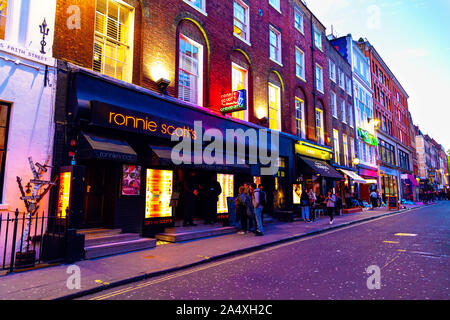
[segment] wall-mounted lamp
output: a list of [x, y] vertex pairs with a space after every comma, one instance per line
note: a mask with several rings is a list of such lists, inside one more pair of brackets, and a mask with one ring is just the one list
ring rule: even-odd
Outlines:
[[259, 118], [258, 121], [259, 125], [263, 125], [261, 126], [267, 125], [268, 121], [268, 118], [266, 117], [261, 117], [263, 118]]
[[359, 165], [360, 163], [360, 159], [356, 158], [354, 159], [353, 160], [353, 164], [355, 165]]
[[368, 118], [368, 120], [369, 124], [373, 124], [375, 127], [379, 127], [380, 122], [381, 121], [375, 118]]
[[156, 83], [161, 93], [161, 94], [168, 95], [167, 88], [170, 84], [170, 80], [168, 80], [164, 78], [160, 78]]

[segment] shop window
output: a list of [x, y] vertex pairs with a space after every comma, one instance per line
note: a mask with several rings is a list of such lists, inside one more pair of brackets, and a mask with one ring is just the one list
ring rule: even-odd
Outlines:
[[234, 175], [222, 174], [217, 174], [217, 180], [221, 186], [222, 190], [221, 196], [220, 194], [219, 197], [217, 208], [217, 213], [219, 214], [228, 213], [228, 205], [227, 198], [230, 197], [234, 197]]
[[306, 133], [305, 126], [306, 128], [305, 121], [304, 101], [297, 97], [295, 97], [296, 117], [296, 126], [297, 136], [301, 138], [305, 138], [306, 137]]
[[244, 2], [239, 0], [234, 0], [234, 35], [248, 43], [249, 43], [250, 39], [249, 34], [250, 36], [249, 29], [249, 8]]
[[[232, 64], [232, 91], [246, 90], [247, 94], [247, 104], [248, 102], [248, 70], [237, 65], [233, 63]], [[233, 117], [241, 120], [248, 121], [248, 109], [243, 111], [232, 113]]]
[[281, 33], [273, 27], [271, 25], [269, 28], [270, 55], [270, 59], [280, 64], [282, 63], [281, 52]]
[[96, 8], [95, 27], [94, 53], [93, 62], [93, 70], [112, 77], [125, 81], [131, 81], [132, 71], [132, 54], [133, 15], [134, 9], [126, 5], [122, 1], [102, 0], [97, 0]]
[[323, 145], [324, 143], [324, 130], [323, 111], [320, 109], [316, 109], [316, 118], [315, 116], [316, 122], [316, 134], [318, 141], [318, 143]]
[[4, 181], [5, 165], [7, 147], [9, 119], [10, 108], [9, 105], [1, 104], [0, 102], [0, 203], [2, 203], [2, 198]]
[[0, 39], [3, 40], [5, 39], [5, 34], [7, 14], [8, 4], [8, 0], [0, 0]]
[[170, 204], [172, 196], [173, 186], [173, 171], [165, 170], [161, 170], [147, 169], [146, 192], [146, 197], [145, 218], [149, 218], [172, 217], [172, 208]]
[[334, 142], [335, 160], [335, 164], [336, 162], [339, 166], [340, 164], [340, 156], [339, 139], [339, 135], [338, 130], [334, 129], [333, 130], [333, 138]]
[[203, 86], [203, 81], [202, 77], [203, 71], [203, 46], [185, 36], [180, 33], [179, 56], [179, 71], [178, 94], [178, 99], [197, 105], [202, 106], [203, 102], [202, 90]]
[[270, 82], [268, 86], [269, 92], [269, 125], [270, 129], [275, 130], [281, 131], [281, 97], [280, 93], [281, 91], [280, 87], [277, 86], [271, 83]]

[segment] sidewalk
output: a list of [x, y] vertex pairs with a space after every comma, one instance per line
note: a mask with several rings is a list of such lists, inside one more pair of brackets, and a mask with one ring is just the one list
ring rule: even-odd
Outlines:
[[289, 223], [281, 222], [270, 223], [265, 226], [265, 237], [256, 237], [252, 234], [240, 235], [236, 233], [222, 236], [178, 243], [163, 244], [149, 250], [140, 251], [102, 258], [77, 262], [76, 264], [81, 270], [81, 290], [69, 290], [66, 285], [69, 274], [66, 273], [68, 265], [62, 265], [20, 273], [16, 273], [0, 277], [0, 300], [32, 300], [64, 298], [75, 297], [117, 286], [204, 263], [212, 260], [259, 249], [263, 247], [346, 226], [351, 224], [401, 212], [416, 208], [421, 206], [408, 206], [408, 208], [398, 211], [388, 211], [382, 208], [336, 217], [333, 225], [330, 225], [328, 217], [322, 217], [314, 223], [306, 223], [302, 221]]

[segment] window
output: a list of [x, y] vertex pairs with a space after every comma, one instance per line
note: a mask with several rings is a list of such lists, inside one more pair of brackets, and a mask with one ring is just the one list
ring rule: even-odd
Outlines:
[[304, 52], [298, 48], [296, 48], [296, 73], [297, 77], [301, 78], [302, 80], [306, 81], [305, 76], [305, 61]]
[[303, 34], [304, 32], [304, 16], [302, 11], [301, 10], [301, 9], [296, 6], [294, 10], [294, 24], [295, 28]]
[[269, 27], [270, 53], [270, 58], [274, 61], [280, 64], [281, 64], [281, 33], [273, 27], [271, 26]]
[[295, 97], [296, 117], [296, 124], [297, 136], [301, 138], [305, 138], [306, 137], [305, 126], [304, 105], [304, 101], [297, 97]]
[[191, 6], [200, 12], [206, 15], [206, 11], [205, 0], [183, 0], [183, 1]]
[[274, 8], [279, 11], [280, 11], [280, 0], [269, 0], [269, 4]]
[[342, 122], [346, 123], [346, 107], [345, 100], [342, 100], [341, 103], [341, 112]]
[[351, 79], [348, 77], [346, 77], [346, 91], [348, 95], [352, 96], [352, 90]]
[[8, 5], [8, 0], [0, 0], [0, 39], [3, 40], [5, 39], [5, 34], [7, 13]]
[[331, 92], [331, 103], [330, 101], [332, 110], [333, 117], [337, 118], [338, 117], [337, 113], [337, 109], [336, 94], [333, 92]]
[[249, 43], [250, 39], [249, 34], [249, 7], [243, 2], [239, 0], [234, 0], [234, 35], [248, 43]]
[[112, 77], [125, 81], [131, 81], [132, 69], [132, 63], [133, 19], [133, 9], [116, 1], [108, 0], [97, 0], [96, 8], [93, 65], [93, 70]]
[[5, 163], [6, 157], [7, 146], [8, 130], [9, 120], [10, 106], [0, 103], [0, 203], [2, 203], [2, 199], [4, 180]]
[[349, 123], [350, 127], [352, 127], [353, 129], [354, 125], [353, 110], [352, 106], [349, 106]]
[[348, 142], [347, 135], [345, 134], [343, 134], [343, 140], [344, 156], [344, 165], [347, 166], [349, 165], [348, 156]]
[[[247, 97], [248, 95], [248, 70], [237, 65], [233, 63], [232, 66], [232, 91], [247, 90]], [[248, 110], [244, 110], [246, 111], [235, 112], [237, 113], [232, 113], [232, 116], [239, 119], [246, 121], [248, 121]]]
[[180, 33], [179, 54], [179, 71], [178, 94], [178, 99], [197, 105], [202, 106], [203, 102], [203, 82], [202, 78], [203, 70], [203, 47], [199, 44], [181, 34]]
[[318, 49], [322, 51], [322, 35], [320, 31], [320, 30], [315, 27], [314, 28], [314, 41], [315, 45]]
[[340, 156], [339, 139], [339, 135], [338, 130], [334, 129], [333, 130], [333, 139], [334, 143], [335, 157], [335, 164], [336, 162], [339, 166], [340, 164]]
[[323, 93], [324, 89], [323, 84], [323, 70], [321, 66], [316, 64], [316, 86], [317, 90]]
[[345, 90], [345, 83], [344, 81], [345, 77], [344, 73], [340, 70], [339, 71], [339, 85], [341, 88]]
[[336, 83], [336, 67], [335, 63], [331, 60], [329, 60], [330, 72], [330, 79], [334, 82]]
[[280, 93], [281, 91], [280, 87], [277, 86], [271, 83], [269, 83], [269, 125], [270, 129], [275, 130], [281, 131], [281, 97]]
[[316, 109], [316, 115], [315, 119], [316, 125], [316, 134], [318, 142], [318, 143], [323, 145], [324, 143], [324, 134], [323, 115], [323, 111], [320, 109]]
[[355, 158], [355, 150], [354, 139], [352, 136], [350, 139], [351, 158], [350, 164], [353, 165], [353, 161]]

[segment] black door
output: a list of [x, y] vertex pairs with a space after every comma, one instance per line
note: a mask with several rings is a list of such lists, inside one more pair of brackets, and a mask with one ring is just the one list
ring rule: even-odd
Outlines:
[[117, 183], [116, 178], [117, 176], [115, 163], [104, 161], [92, 161], [87, 165], [86, 176], [86, 187], [85, 210], [84, 224], [86, 228], [112, 228], [114, 219], [114, 211]]

